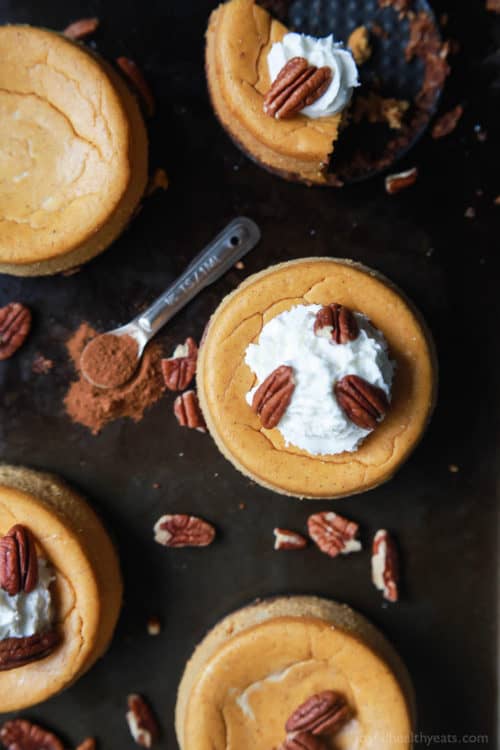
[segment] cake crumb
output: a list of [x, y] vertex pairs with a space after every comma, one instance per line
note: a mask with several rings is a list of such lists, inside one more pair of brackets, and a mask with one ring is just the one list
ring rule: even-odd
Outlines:
[[361, 96], [357, 98], [354, 106], [353, 119], [355, 123], [359, 123], [362, 119], [366, 119], [371, 123], [386, 123], [393, 130], [398, 130], [402, 128], [404, 117], [410, 106], [408, 100], [400, 100], [393, 98], [385, 98], [371, 91], [367, 96]]
[[156, 636], [160, 634], [161, 630], [161, 623], [159, 617], [155, 615], [153, 615], [148, 618], [147, 625], [147, 631], [150, 636]]
[[450, 464], [448, 467], [449, 472], [452, 473], [457, 473], [459, 472], [459, 468], [458, 465], [454, 464]]
[[365, 26], [358, 26], [350, 35], [348, 41], [348, 46], [351, 50], [356, 63], [358, 66], [364, 63], [372, 56], [372, 50], [369, 39], [369, 32]]

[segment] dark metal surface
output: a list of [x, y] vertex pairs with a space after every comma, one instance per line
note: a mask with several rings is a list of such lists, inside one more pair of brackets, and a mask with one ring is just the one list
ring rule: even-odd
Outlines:
[[[497, 425], [496, 368], [499, 211], [492, 199], [500, 193], [498, 139], [500, 101], [499, 24], [479, 0], [440, 2], [436, 11], [451, 13], [447, 30], [463, 44], [443, 106], [463, 102], [467, 109], [458, 130], [445, 141], [422, 140], [402, 166], [420, 165], [420, 177], [416, 187], [394, 198], [385, 195], [381, 178], [340, 191], [321, 191], [283, 182], [244, 159], [220, 129], [208, 105], [203, 72], [203, 35], [212, 1], [155, 0], [19, 2], [0, 0], [0, 19], [61, 28], [78, 17], [99, 14], [103, 25], [96, 37], [98, 50], [109, 55], [126, 54], [142, 63], [159, 99], [158, 115], [151, 124], [152, 165], [167, 167], [172, 188], [151, 198], [125, 235], [106, 253], [74, 276], [27, 280], [0, 277], [0, 306], [12, 300], [28, 302], [36, 317], [30, 341], [12, 360], [0, 364], [0, 459], [55, 471], [81, 489], [100, 511], [119, 544], [126, 586], [125, 606], [115, 640], [107, 656], [70, 690], [25, 714], [55, 727], [74, 745], [86, 735], [98, 735], [104, 748], [133, 747], [124, 720], [126, 693], [141, 690], [152, 700], [164, 729], [163, 747], [174, 748], [173, 713], [177, 684], [186, 659], [204, 631], [225, 614], [258, 596], [305, 592], [322, 594], [350, 603], [383, 629], [407, 662], [417, 690], [420, 733], [488, 734], [490, 747], [495, 747], [497, 687], [498, 510], [494, 490]], [[64, 340], [84, 319], [104, 330], [124, 322], [165, 288], [223, 224], [238, 214], [250, 215], [262, 226], [263, 242], [246, 258], [244, 271], [233, 271], [188, 306], [161, 335], [167, 350], [187, 335], [200, 336], [210, 311], [246, 275], [275, 261], [315, 254], [350, 257], [375, 267], [399, 284], [419, 304], [436, 336], [441, 364], [441, 391], [436, 415], [421, 446], [392, 482], [368, 494], [335, 502], [299, 502], [269, 493], [240, 477], [218, 452], [210, 437], [178, 428], [171, 412], [173, 398], [165, 396], [138, 425], [125, 421], [108, 426], [98, 438], [68, 421], [61, 402], [72, 373], [65, 359]], [[343, 512], [361, 523], [365, 541], [381, 525], [396, 532], [404, 562], [404, 597], [398, 606], [385, 606], [370, 582], [368, 551], [334, 562], [311, 547], [302, 553], [276, 553], [272, 548], [274, 525], [303, 529], [309, 512], [328, 508]], [[165, 511], [190, 511], [215, 522], [220, 533], [214, 546], [204, 550], [167, 550], [153, 543], [152, 526]], [[30, 365], [37, 351], [57, 362], [50, 375], [33, 375]], [[146, 619], [156, 612], [165, 624], [157, 639], [146, 635]], [[473, 128], [480, 123], [489, 135], [482, 143]], [[476, 219], [463, 218], [469, 205], [476, 209]]]

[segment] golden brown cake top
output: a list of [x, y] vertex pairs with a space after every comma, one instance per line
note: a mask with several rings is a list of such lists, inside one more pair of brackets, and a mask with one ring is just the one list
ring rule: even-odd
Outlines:
[[84, 241], [103, 225], [117, 205], [129, 182], [129, 127], [123, 105], [102, 64], [80, 46], [53, 32], [26, 26], [1, 26], [0, 31], [0, 227], [0, 263], [23, 264], [57, 256]]
[[182, 750], [234, 750], [241, 748], [264, 750], [279, 747], [286, 737], [285, 725], [293, 712], [308, 699], [324, 691], [335, 691], [349, 707], [350, 716], [334, 734], [325, 733], [324, 740], [339, 750], [358, 748], [379, 750], [384, 737], [393, 736], [395, 749], [407, 748], [411, 725], [408, 706], [401, 687], [386, 662], [361, 640], [342, 628], [332, 626], [329, 622], [309, 617], [276, 617], [244, 630], [222, 644], [205, 664], [192, 688], [185, 716]]

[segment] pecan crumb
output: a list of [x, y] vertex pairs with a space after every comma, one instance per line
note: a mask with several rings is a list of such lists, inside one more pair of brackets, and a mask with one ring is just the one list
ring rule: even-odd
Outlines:
[[39, 352], [35, 357], [32, 364], [32, 372], [35, 374], [44, 375], [48, 374], [54, 365], [54, 361], [45, 357]]
[[160, 634], [161, 630], [161, 622], [158, 616], [149, 616], [147, 623], [147, 630], [148, 634], [152, 636], [156, 636]]
[[432, 138], [438, 139], [448, 135], [455, 129], [463, 113], [463, 107], [460, 105], [457, 106], [440, 116], [435, 123], [431, 132]]
[[149, 705], [141, 695], [137, 694], [130, 694], [127, 699], [128, 711], [126, 714], [126, 718], [132, 737], [137, 744], [150, 749], [154, 743], [159, 737], [159, 727], [155, 717]]
[[387, 193], [391, 195], [399, 192], [415, 184], [418, 176], [418, 169], [414, 167], [410, 169], [399, 173], [387, 175], [385, 179], [385, 188]]
[[83, 39], [92, 34], [96, 31], [100, 23], [99, 18], [95, 17], [87, 18], [80, 19], [68, 25], [62, 33], [68, 38], [74, 41], [77, 41]]
[[397, 550], [393, 539], [385, 529], [381, 529], [376, 532], [373, 542], [371, 564], [372, 562], [372, 580], [376, 588], [383, 592], [383, 598], [391, 602], [396, 602], [399, 598], [398, 582], [399, 578], [399, 568]]
[[307, 539], [300, 534], [292, 530], [281, 528], [275, 528], [273, 531], [275, 537], [274, 550], [291, 550], [302, 549], [307, 546]]

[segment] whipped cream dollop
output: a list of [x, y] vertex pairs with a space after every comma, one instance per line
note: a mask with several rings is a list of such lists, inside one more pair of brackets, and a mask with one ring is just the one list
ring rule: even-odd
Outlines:
[[301, 110], [301, 114], [314, 119], [339, 113], [349, 104], [352, 96], [353, 88], [359, 86], [358, 70], [352, 53], [341, 44], [334, 41], [333, 36], [319, 38], [297, 33], [287, 33], [282, 40], [273, 44], [268, 54], [267, 60], [271, 83], [275, 80], [281, 70], [288, 61], [295, 57], [303, 57], [312, 65], [319, 67], [328, 66], [332, 71], [332, 80], [329, 87], [322, 96], [310, 105]]
[[26, 637], [48, 630], [52, 623], [52, 604], [50, 586], [54, 578], [53, 570], [45, 560], [39, 558], [38, 583], [34, 590], [28, 593], [22, 592], [12, 596], [0, 588], [0, 639]]
[[246, 349], [245, 362], [256, 375], [256, 384], [247, 394], [247, 402], [251, 405], [255, 389], [281, 364], [293, 367], [295, 387], [290, 403], [277, 426], [286, 444], [297, 447], [313, 455], [328, 455], [355, 450], [371, 431], [359, 427], [350, 421], [339, 405], [334, 393], [334, 384], [347, 374], [356, 375], [384, 390], [390, 402], [394, 363], [390, 360], [386, 341], [382, 333], [373, 327], [366, 316], [358, 312], [354, 313], [360, 331], [356, 339], [345, 344], [334, 344], [329, 337], [314, 334], [315, 318], [322, 306], [312, 304], [296, 306], [276, 316], [263, 326], [258, 342], [250, 344]]

